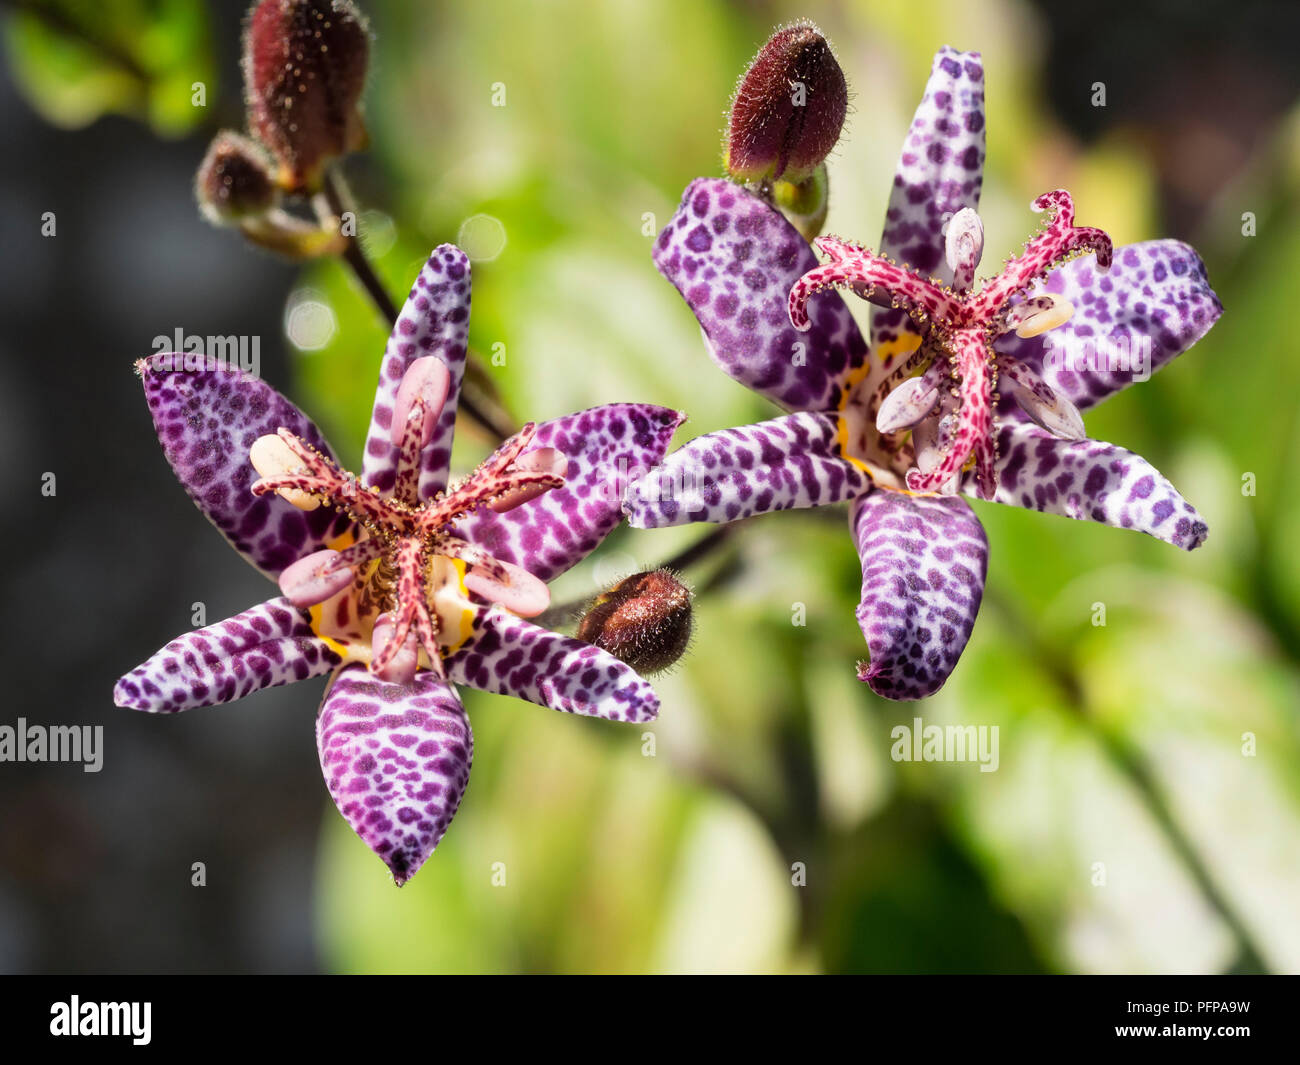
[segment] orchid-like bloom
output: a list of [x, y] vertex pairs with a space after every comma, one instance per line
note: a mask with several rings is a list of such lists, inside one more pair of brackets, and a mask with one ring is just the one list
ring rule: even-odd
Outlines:
[[[792, 412], [762, 423], [697, 437], [629, 489], [624, 508], [636, 528], [732, 521], [768, 511], [850, 502], [850, 525], [862, 562], [862, 599], [857, 614], [871, 656], [858, 673], [877, 693], [895, 699], [919, 699], [941, 688], [965, 647], [981, 600], [987, 566], [987, 537], [971, 508], [957, 493], [1141, 531], [1188, 550], [1203, 543], [1207, 526], [1164, 477], [1142, 458], [1117, 446], [1086, 439], [1080, 412], [1164, 365], [1201, 338], [1222, 311], [1196, 252], [1178, 241], [1158, 240], [1114, 249], [1102, 230], [1077, 226], [1069, 193], [1051, 192], [1034, 201], [1048, 223], [996, 277], [975, 285], [984, 236], [977, 213], [984, 157], [983, 71], [979, 54], [941, 50], [902, 150], [878, 252], [829, 237], [817, 241], [825, 264], [775, 208], [725, 180], [694, 181], [654, 248], [656, 266], [678, 288], [702, 326], [710, 355], [727, 374]], [[837, 285], [875, 302], [868, 346], [838, 293], [821, 291]]]
[[223, 703], [258, 690], [333, 672], [316, 721], [318, 750], [327, 787], [344, 818], [403, 884], [433, 852], [461, 801], [470, 768], [473, 735], [455, 684], [518, 697], [565, 712], [638, 723], [656, 717], [659, 701], [648, 683], [610, 653], [528, 622], [550, 603], [547, 582], [587, 556], [620, 521], [621, 479], [662, 459], [681, 416], [668, 409], [640, 404], [610, 404], [520, 430], [466, 479], [449, 484], [451, 447], [467, 342], [470, 296], [469, 260], [449, 244], [435, 250], [416, 281], [385, 349], [360, 478], [340, 469], [318, 429], [290, 401], [261, 381], [233, 369], [185, 370], [184, 356], [158, 355], [137, 364], [166, 458], [192, 499], [248, 562], [279, 583], [281, 594], [223, 622], [180, 636], [116, 684], [117, 705], [161, 714]]

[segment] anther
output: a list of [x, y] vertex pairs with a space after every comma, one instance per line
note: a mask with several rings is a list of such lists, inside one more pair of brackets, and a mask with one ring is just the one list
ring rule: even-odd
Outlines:
[[[261, 477], [268, 479], [276, 479], [305, 472], [302, 461], [279, 435], [267, 434], [255, 440], [249, 451], [249, 461]], [[275, 490], [277, 494], [297, 508], [304, 511], [311, 511], [320, 507], [320, 500], [308, 492], [288, 487]]]

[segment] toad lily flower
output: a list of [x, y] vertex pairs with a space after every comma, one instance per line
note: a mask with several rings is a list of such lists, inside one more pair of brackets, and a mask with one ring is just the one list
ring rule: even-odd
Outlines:
[[[1075, 225], [1072, 198], [1061, 190], [1039, 197], [1032, 206], [1048, 214], [1048, 224], [996, 278], [975, 286], [984, 237], [977, 210], [984, 158], [983, 70], [979, 54], [941, 50], [901, 153], [878, 252], [832, 238], [818, 240], [822, 265], [796, 230], [768, 203], [724, 180], [697, 179], [655, 246], [656, 267], [679, 289], [701, 324], [711, 356], [726, 373], [791, 412], [770, 421], [695, 438], [630, 488], [624, 504], [632, 525], [646, 529], [695, 521], [726, 522], [769, 511], [850, 502], [850, 525], [862, 562], [862, 599], [857, 614], [871, 656], [858, 673], [878, 694], [897, 699], [919, 699], [941, 688], [965, 647], [982, 597], [989, 548], [981, 524], [958, 492], [994, 501], [1139, 530], [1190, 551], [1204, 541], [1207, 526], [1160, 473], [1129, 450], [1085, 438], [1081, 412], [1167, 363], [1203, 336], [1222, 311], [1196, 252], [1182, 242], [1159, 240], [1113, 249], [1105, 232]], [[842, 286], [874, 303], [869, 346], [837, 292]]]
[[548, 606], [547, 582], [587, 556], [621, 520], [619, 478], [661, 460], [681, 416], [662, 407], [610, 404], [520, 430], [467, 478], [449, 485], [449, 460], [467, 340], [470, 296], [469, 260], [448, 244], [434, 251], [415, 283], [385, 349], [360, 478], [341, 470], [317, 428], [292, 403], [260, 380], [222, 367], [185, 370], [183, 356], [157, 355], [138, 364], [158, 435], [171, 466], [194, 501], [245, 558], [280, 585], [281, 594], [229, 619], [181, 636], [116, 684], [115, 700], [119, 706], [162, 713], [224, 703], [263, 688], [333, 672], [316, 720], [318, 749], [328, 790], [345, 819], [402, 884], [429, 858], [459, 805], [468, 780], [473, 734], [454, 684], [520, 697], [561, 711], [634, 722], [654, 718], [659, 703], [651, 687], [624, 663], [596, 647], [526, 622]]

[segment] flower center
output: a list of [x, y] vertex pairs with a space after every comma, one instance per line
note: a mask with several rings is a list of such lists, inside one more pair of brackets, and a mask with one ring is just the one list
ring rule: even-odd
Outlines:
[[[1049, 212], [1048, 224], [1002, 272], [972, 293], [971, 288], [983, 248], [983, 227], [976, 212], [965, 207], [948, 222], [945, 254], [954, 278], [950, 285], [928, 278], [858, 245], [832, 237], [820, 238], [815, 244], [829, 260], [798, 279], [789, 294], [789, 316], [796, 329], [808, 330], [807, 300], [815, 293], [831, 286], [845, 287], [877, 305], [907, 310], [922, 336], [921, 345], [879, 382], [864, 376], [845, 408], [849, 444], [856, 457], [878, 461], [876, 453], [906, 456], [902, 433], [910, 429], [913, 468], [904, 470], [906, 488], [919, 492], [954, 492], [962, 469], [974, 466], [980, 496], [992, 499], [997, 487], [995, 414], [999, 388], [1011, 394], [1030, 418], [1053, 434], [1071, 439], [1083, 438], [1083, 420], [1069, 399], [1054, 392], [1027, 364], [994, 350], [994, 340], [1012, 330], [1025, 339], [1065, 323], [1074, 311], [1066, 301], [1050, 295], [1026, 298], [1027, 289], [1052, 269], [1082, 253], [1093, 252], [1102, 271], [1109, 268], [1113, 249], [1109, 238], [1101, 229], [1074, 226], [1074, 207], [1069, 193], [1061, 189], [1036, 198], [1032, 209]], [[883, 439], [868, 444], [871, 422]]]
[[[522, 616], [534, 616], [549, 606], [549, 588], [521, 567], [501, 561], [454, 533], [455, 521], [482, 506], [505, 512], [563, 483], [568, 459], [552, 447], [525, 452], [537, 432], [534, 423], [526, 425], [465, 479], [426, 501], [419, 498], [420, 455], [431, 439], [448, 392], [448, 370], [433, 356], [413, 361], [398, 390], [392, 420], [392, 442], [398, 449], [396, 480], [391, 494], [381, 495], [284, 428], [255, 441], [249, 458], [261, 477], [251, 488], [258, 496], [273, 492], [304, 510], [326, 504], [346, 513], [361, 530], [359, 539], [307, 555], [283, 570], [279, 582], [283, 594], [301, 608], [313, 607], [317, 625], [385, 680], [409, 681], [421, 664], [443, 676], [442, 655], [465, 640], [473, 609], [469, 592]], [[369, 653], [353, 651], [369, 634]]]

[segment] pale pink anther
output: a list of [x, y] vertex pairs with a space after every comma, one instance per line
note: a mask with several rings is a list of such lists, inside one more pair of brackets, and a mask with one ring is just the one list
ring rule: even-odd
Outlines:
[[321, 603], [349, 586], [353, 580], [353, 572], [345, 567], [335, 567], [341, 555], [337, 551], [326, 549], [305, 556], [285, 568], [280, 575], [278, 583], [282, 592], [296, 607], [305, 608]]
[[984, 234], [982, 221], [977, 213], [969, 207], [963, 207], [949, 220], [945, 234], [945, 255], [947, 263], [953, 274], [953, 290], [959, 293], [965, 293], [973, 283], [976, 269], [982, 257], [984, 242]]
[[[395, 683], [408, 683], [414, 678], [418, 665], [419, 640], [415, 630], [412, 626], [407, 632], [403, 645], [375, 674], [379, 679]], [[372, 661], [380, 660], [394, 634], [396, 619], [392, 613], [382, 613], [375, 619], [372, 636]]]
[[515, 614], [524, 617], [534, 617], [546, 610], [550, 603], [549, 587], [537, 577], [518, 566], [498, 560], [497, 564], [504, 570], [507, 580], [502, 582], [481, 571], [471, 569], [464, 578], [465, 587], [489, 602], [496, 603]]
[[263, 439], [256, 454], [263, 477], [251, 486], [255, 495], [291, 492], [306, 494], [341, 511], [368, 531], [362, 539], [341, 551], [319, 551], [289, 567], [281, 581], [286, 595], [302, 606], [320, 602], [357, 581], [361, 611], [384, 610], [371, 628], [371, 674], [391, 681], [408, 682], [421, 666], [445, 677], [443, 624], [460, 624], [456, 610], [444, 618], [435, 607], [444, 579], [434, 577], [457, 559], [472, 569], [469, 584], [486, 599], [526, 617], [542, 612], [550, 604], [547, 586], [527, 571], [499, 562], [490, 553], [454, 535], [454, 523], [464, 515], [522, 491], [525, 499], [562, 485], [569, 461], [553, 447], [526, 451], [538, 431], [534, 424], [525, 425], [468, 477], [432, 499], [421, 500], [416, 489], [423, 413], [430, 400], [445, 400], [444, 369], [434, 368], [432, 359], [416, 362], [398, 389], [406, 395], [396, 408], [408, 416], [398, 449], [397, 477], [391, 496], [373, 491], [285, 428]]
[[932, 412], [939, 397], [939, 390], [943, 376], [939, 371], [944, 368], [940, 365], [929, 370], [923, 375], [907, 379], [891, 391], [882, 402], [876, 417], [876, 429], [882, 433], [895, 433], [914, 426]]
[[1082, 416], [1073, 402], [1046, 384], [1033, 370], [1018, 359], [1006, 354], [999, 356], [1000, 385], [1003, 392], [1012, 396], [1024, 412], [1038, 425], [1062, 439], [1081, 440], [1085, 438], [1086, 432]]
[[390, 441], [395, 447], [400, 445], [417, 396], [423, 400], [424, 419], [421, 431], [421, 447], [426, 446], [431, 439], [438, 419], [446, 402], [450, 387], [450, 372], [441, 359], [435, 356], [426, 356], [412, 362], [402, 379], [395, 398], [390, 433]]
[[[545, 474], [563, 479], [568, 471], [568, 458], [556, 448], [543, 447], [519, 456], [511, 465], [510, 471]], [[527, 485], [510, 491], [490, 503], [491, 509], [499, 513], [508, 511], [545, 493], [551, 487], [542, 485]]]

